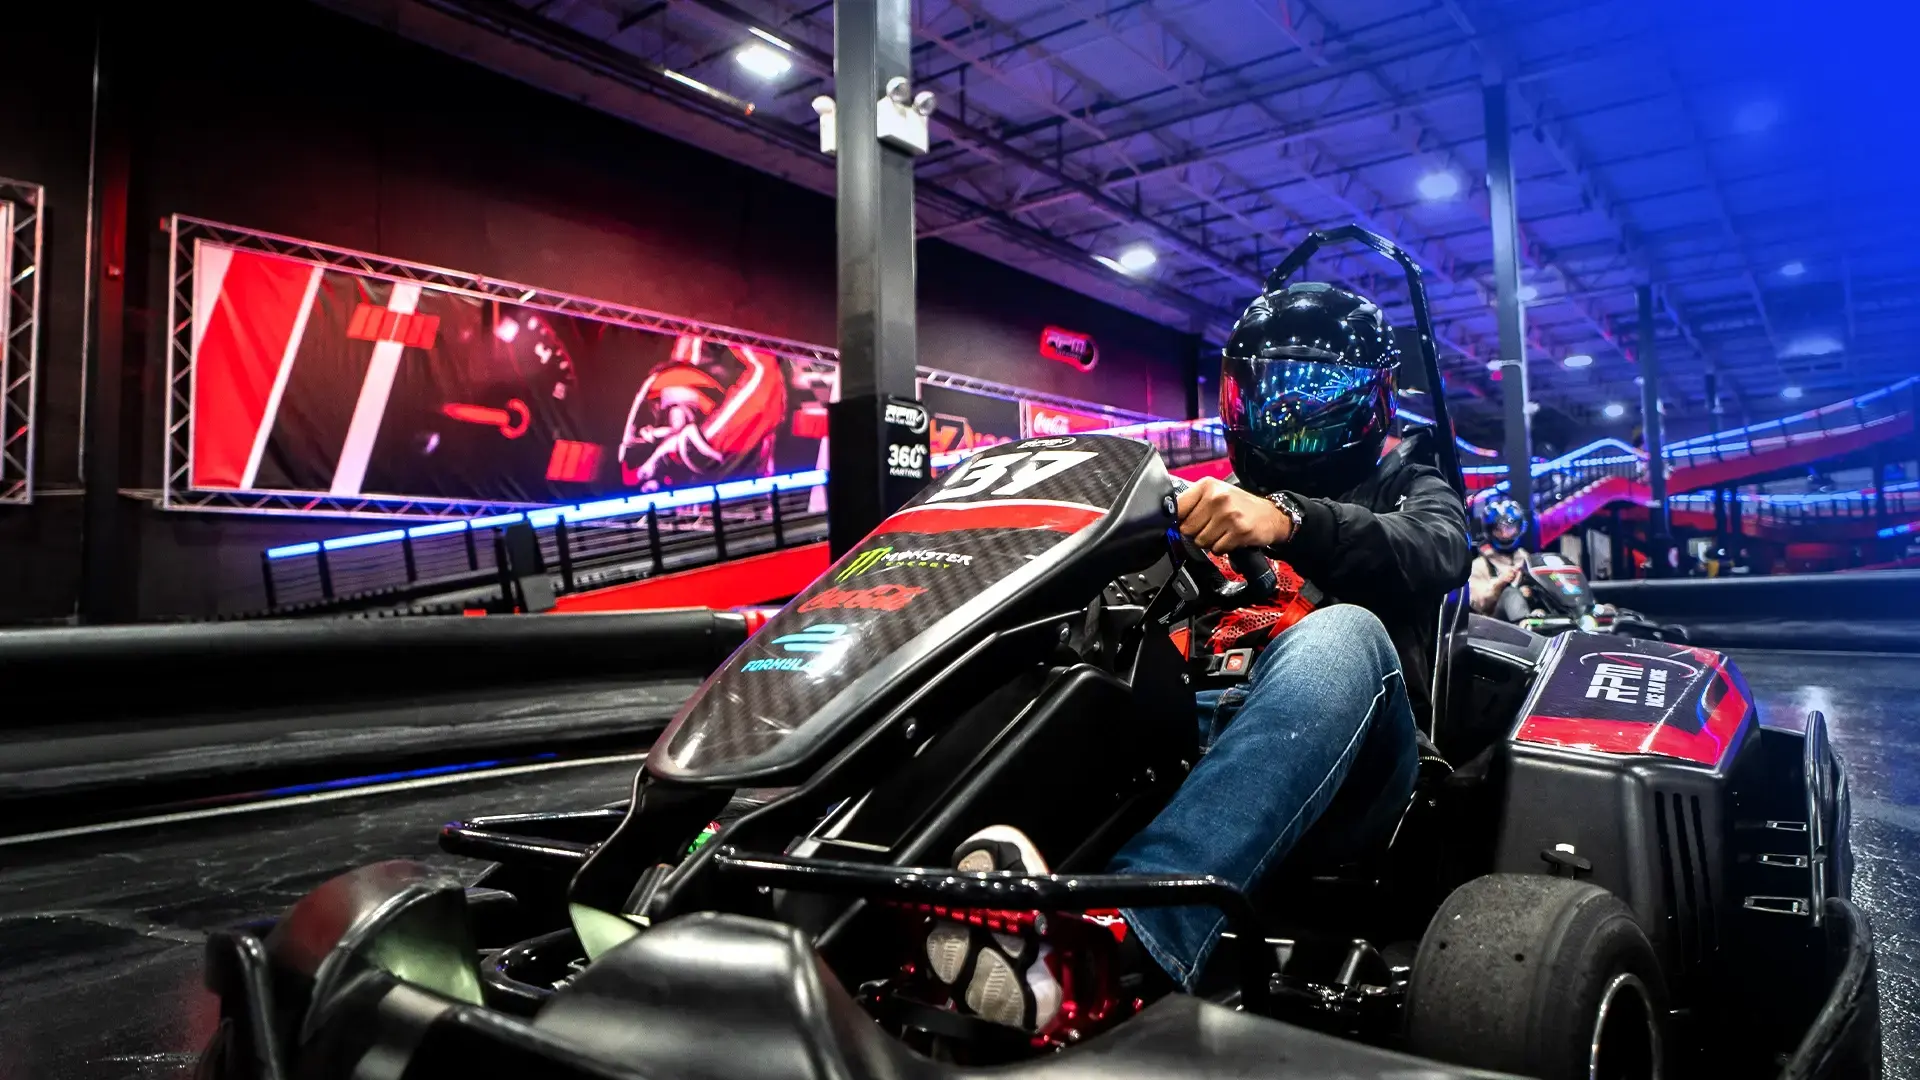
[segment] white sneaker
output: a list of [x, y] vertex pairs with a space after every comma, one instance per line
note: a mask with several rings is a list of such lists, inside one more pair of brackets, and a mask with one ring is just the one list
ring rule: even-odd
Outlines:
[[[948, 986], [963, 987], [957, 998], [965, 1010], [990, 1021], [1036, 1032], [1044, 1031], [1060, 1013], [1063, 989], [1049, 962], [1052, 950], [1039, 940], [1018, 934], [995, 932], [961, 922], [945, 921], [937, 916], [927, 938], [926, 951], [933, 975]], [[1034, 875], [1049, 873], [1048, 867], [1029, 837], [1010, 826], [992, 826], [975, 833], [954, 851], [954, 864], [962, 872], [1014, 871]]]

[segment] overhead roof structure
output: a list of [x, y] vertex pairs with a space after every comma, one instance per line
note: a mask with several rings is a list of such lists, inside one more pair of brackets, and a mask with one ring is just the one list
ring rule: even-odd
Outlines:
[[[1888, 383], [1914, 371], [1920, 316], [1920, 212], [1910, 194], [1911, 121], [1891, 106], [1897, 86], [1895, 5], [1878, 14], [1695, 0], [923, 0], [915, 6], [915, 87], [938, 94], [932, 150], [918, 161], [919, 229], [1218, 342], [1271, 266], [1310, 229], [1356, 221], [1401, 243], [1426, 269], [1456, 409], [1463, 422], [1498, 423], [1482, 87], [1498, 79], [1511, 87], [1532, 392], [1548, 414], [1573, 427], [1627, 426], [1604, 406], [1637, 400], [1635, 286], [1656, 285], [1663, 408], [1680, 433], [1777, 415]], [[832, 162], [817, 151], [813, 98], [832, 93], [832, 4], [823, 0], [323, 0], [404, 33], [828, 193]], [[1373, 293], [1392, 309], [1402, 288], [1387, 268], [1357, 255], [1320, 264], [1318, 273]], [[1717, 379], [1720, 418], [1707, 397], [1708, 372]]]

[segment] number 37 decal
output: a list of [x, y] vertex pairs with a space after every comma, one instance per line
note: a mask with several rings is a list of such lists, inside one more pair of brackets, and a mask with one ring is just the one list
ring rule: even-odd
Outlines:
[[950, 476], [941, 489], [928, 497], [928, 503], [978, 495], [993, 497], [1010, 497], [1022, 493], [1044, 481], [1070, 470], [1097, 456], [1097, 451], [1046, 450], [1029, 453], [1012, 453], [983, 457], [975, 457]]

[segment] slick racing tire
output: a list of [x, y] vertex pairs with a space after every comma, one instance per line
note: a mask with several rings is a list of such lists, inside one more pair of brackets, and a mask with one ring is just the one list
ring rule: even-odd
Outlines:
[[1662, 973], [1647, 938], [1628, 907], [1613, 894], [1591, 883], [1542, 875], [1495, 874], [1475, 879], [1456, 889], [1441, 906], [1422, 939], [1412, 973], [1407, 1010], [1409, 1047], [1414, 1053], [1458, 1064], [1553, 1080], [1652, 1080], [1662, 1075], [1666, 994]]

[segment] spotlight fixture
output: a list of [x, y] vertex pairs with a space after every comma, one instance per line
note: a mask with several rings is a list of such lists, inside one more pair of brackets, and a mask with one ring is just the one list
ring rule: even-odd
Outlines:
[[1781, 398], [1788, 400], [1798, 400], [1803, 396], [1803, 392], [1802, 388], [1796, 385], [1790, 385], [1781, 390]]
[[1461, 183], [1457, 175], [1447, 170], [1438, 170], [1424, 175], [1417, 181], [1417, 189], [1421, 197], [1429, 201], [1445, 201], [1453, 198], [1461, 191]]
[[1157, 263], [1157, 256], [1151, 248], [1143, 244], [1138, 244], [1123, 250], [1115, 261], [1120, 268], [1128, 273], [1137, 274], [1145, 272]]
[[1624, 416], [1626, 411], [1625, 406], [1619, 403], [1608, 403], [1603, 410], [1603, 414], [1609, 419], [1618, 419]]
[[1534, 301], [1538, 295], [1538, 290], [1536, 286], [1529, 284], [1523, 284], [1518, 287], [1516, 294], [1518, 300], [1523, 303], [1528, 303]]
[[1593, 357], [1588, 354], [1574, 354], [1566, 357], [1562, 362], [1565, 367], [1575, 369], [1589, 367], [1593, 362]]
[[1806, 268], [1803, 262], [1799, 260], [1793, 260], [1785, 263], [1779, 268], [1780, 275], [1789, 278], [1796, 278], [1805, 274]]
[[752, 74], [764, 80], [773, 80], [786, 74], [792, 67], [792, 62], [778, 51], [763, 44], [755, 43], [741, 49], [734, 55], [738, 64]]

